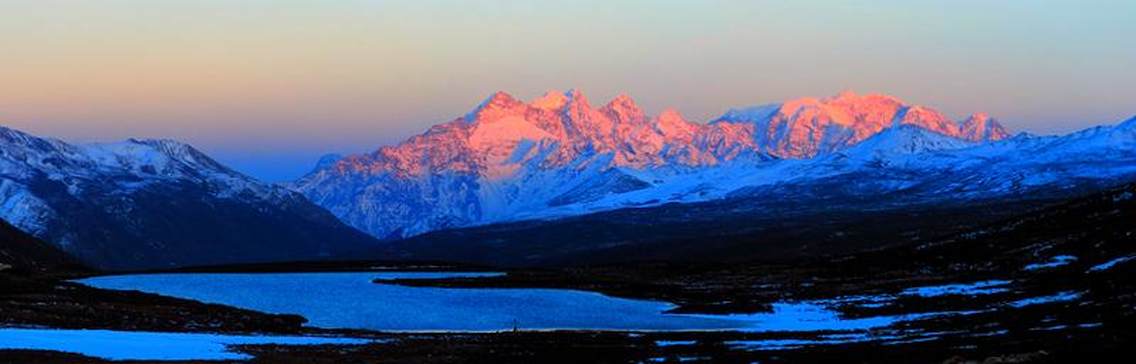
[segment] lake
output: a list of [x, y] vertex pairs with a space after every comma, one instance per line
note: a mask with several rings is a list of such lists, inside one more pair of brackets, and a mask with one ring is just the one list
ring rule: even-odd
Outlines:
[[[825, 332], [814, 339], [773, 339], [726, 342], [729, 347], [745, 350], [775, 350], [807, 346], [883, 340], [910, 340], [910, 334], [886, 328], [897, 322], [971, 313], [965, 312], [938, 312], [844, 319], [831, 307], [850, 304], [866, 307], [895, 301], [895, 295], [837, 297], [833, 299], [774, 303], [772, 313], [713, 315], [667, 314], [675, 306], [665, 302], [616, 298], [592, 292], [557, 289], [509, 289], [412, 287], [374, 283], [374, 279], [416, 279], [493, 276], [500, 273], [411, 272], [330, 273], [185, 273], [106, 276], [78, 280], [82, 284], [105, 289], [140, 291], [273, 313], [303, 315], [311, 327], [362, 329], [395, 332], [481, 332], [517, 329], [528, 330], [573, 329], [596, 330], [658, 331], [734, 330], [748, 332]], [[113, 360], [238, 360], [250, 357], [231, 350], [231, 345], [252, 344], [311, 345], [328, 344], [359, 344], [372, 341], [347, 338], [289, 336], [250, 336], [197, 333], [171, 333], [0, 327], [0, 349], [60, 350]], [[1005, 290], [1010, 281], [990, 281], [911, 288], [898, 294], [925, 296], [996, 294]], [[1036, 298], [1021, 305], [1077, 298], [1075, 292], [1062, 296]], [[658, 346], [693, 345], [691, 341], [659, 341]], [[935, 339], [936, 332], [914, 332], [918, 340]]]
[[904, 317], [880, 317], [850, 320], [841, 319], [834, 310], [814, 302], [776, 303], [772, 313], [737, 315], [690, 315], [665, 313], [675, 306], [665, 302], [616, 298], [592, 292], [559, 289], [463, 288], [412, 287], [373, 283], [374, 279], [464, 277], [490, 275], [494, 273], [379, 272], [335, 273], [184, 273], [106, 276], [83, 279], [80, 283], [104, 289], [133, 290], [232, 306], [273, 313], [302, 315], [309, 320], [308, 326], [323, 328], [343, 328], [401, 332], [447, 331], [456, 332], [481, 332], [517, 329], [532, 330], [570, 329], [657, 331], [702, 330], [781, 331], [852, 330], [886, 326]]

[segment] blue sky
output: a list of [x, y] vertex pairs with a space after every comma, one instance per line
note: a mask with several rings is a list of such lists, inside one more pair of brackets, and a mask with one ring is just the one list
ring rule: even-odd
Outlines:
[[580, 88], [597, 104], [625, 91], [652, 113], [674, 106], [692, 120], [704, 121], [731, 107], [772, 102], [796, 97], [831, 95], [846, 89], [893, 94], [910, 102], [932, 106], [957, 119], [976, 111], [987, 111], [1015, 130], [1057, 134], [1097, 124], [1115, 122], [1136, 113], [1132, 99], [1136, 60], [1136, 1], [362, 1], [100, 1], [0, 1], [0, 82], [0, 123], [32, 132], [74, 141], [113, 140], [129, 137], [167, 137], [188, 141], [242, 171], [273, 181], [296, 178], [326, 152], [362, 152], [399, 141], [464, 113], [489, 94], [500, 89], [530, 99], [549, 89]]

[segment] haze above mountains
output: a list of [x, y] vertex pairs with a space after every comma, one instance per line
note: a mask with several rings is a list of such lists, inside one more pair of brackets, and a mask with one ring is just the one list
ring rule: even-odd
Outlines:
[[[323, 158], [310, 174], [285, 186], [264, 183], [227, 168], [188, 145], [168, 140], [129, 140], [121, 143], [77, 145], [0, 128], [0, 217], [24, 231], [53, 244], [91, 264], [104, 268], [128, 269], [345, 256], [391, 246], [379, 240], [402, 239], [433, 231], [521, 221], [532, 223], [633, 207], [645, 215], [718, 201], [754, 206], [798, 202], [806, 210], [837, 203], [869, 211], [886, 205], [911, 207], [996, 200], [1013, 201], [1064, 197], [1136, 179], [1136, 120], [1050, 138], [1011, 133], [984, 112], [956, 121], [929, 107], [908, 104], [890, 95], [845, 93], [825, 98], [804, 98], [773, 104], [734, 109], [707, 123], [693, 123], [671, 108], [655, 116], [647, 115], [624, 94], [596, 108], [582, 92], [550, 92], [528, 103], [498, 91], [470, 112], [400, 143], [363, 154]], [[757, 216], [771, 212], [760, 209], [734, 209], [737, 216]], [[520, 241], [499, 249], [513, 249], [528, 242]], [[635, 239], [625, 234], [608, 240]]]

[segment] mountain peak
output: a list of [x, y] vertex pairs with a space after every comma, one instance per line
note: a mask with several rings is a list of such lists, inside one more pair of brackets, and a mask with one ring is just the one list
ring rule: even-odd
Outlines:
[[568, 102], [568, 97], [565, 92], [553, 89], [547, 91], [540, 97], [533, 100], [530, 104], [535, 107], [547, 110], [554, 110], [562, 108]]
[[578, 121], [589, 118], [586, 115], [591, 111], [591, 107], [585, 95], [578, 89], [573, 88], [565, 93], [567, 99], [564, 108], [571, 120]]
[[769, 119], [780, 110], [783, 104], [775, 103], [739, 108], [732, 108], [718, 118], [711, 121], [711, 124], [719, 122], [735, 122], [748, 121], [750, 122]]
[[620, 93], [609, 102], [608, 105], [629, 106], [635, 106], [635, 102], [630, 96], [625, 93]]
[[333, 166], [339, 162], [344, 159], [344, 155], [337, 153], [329, 153], [321, 156], [316, 163], [313, 168], [306, 173], [305, 176], [309, 176], [318, 172], [325, 169], [329, 168]]
[[822, 104], [822, 100], [812, 97], [801, 97], [798, 98], [787, 100], [779, 105], [780, 107], [779, 112], [786, 114], [791, 114], [803, 108], [810, 107], [818, 107]]
[[57, 140], [49, 138], [41, 138], [19, 130], [0, 125], [0, 141], [4, 141], [12, 143], [25, 144], [37, 144], [45, 146], [52, 144], [57, 144], [61, 143]]
[[504, 91], [497, 91], [491, 95], [482, 102], [471, 112], [465, 116], [466, 122], [472, 122], [481, 119], [488, 113], [493, 112], [497, 112], [510, 109], [524, 104], [523, 103]]
[[515, 98], [507, 92], [499, 90], [492, 94], [487, 100], [491, 102], [502, 102], [515, 101]]
[[850, 89], [846, 89], [833, 96], [828, 98], [830, 100], [853, 100], [861, 97], [854, 91]]
[[991, 117], [985, 112], [978, 112], [969, 116], [960, 126], [960, 136], [965, 139], [972, 141], [994, 141], [1004, 139], [1010, 136], [1009, 132], [995, 119]]
[[568, 99], [568, 103], [573, 104], [584, 105], [588, 105], [588, 100], [582, 91], [576, 88], [573, 88], [564, 93]]
[[820, 102], [829, 103], [849, 104], [860, 103], [876, 103], [899, 104], [904, 104], [904, 102], [895, 96], [881, 93], [872, 93], [860, 94], [850, 90], [844, 90], [836, 95], [825, 98]]
[[878, 158], [889, 156], [953, 149], [959, 149], [974, 146], [973, 142], [937, 132], [919, 125], [905, 124], [887, 128], [841, 153], [856, 158]]
[[657, 118], [661, 121], [668, 120], [686, 120], [682, 115], [677, 109], [673, 108], [666, 108], [659, 114]]
[[620, 121], [626, 121], [645, 118], [644, 113], [631, 97], [621, 93], [604, 106], [603, 110], [610, 112], [616, 115]]
[[506, 107], [521, 103], [521, 102], [511, 95], [503, 91], [497, 91], [487, 98], [480, 106], [480, 108]]
[[120, 142], [87, 144], [83, 146], [84, 153], [90, 158], [105, 166], [113, 166], [127, 170], [136, 171], [143, 171], [150, 170], [169, 176], [180, 176], [195, 175], [206, 172], [245, 178], [247, 177], [223, 165], [189, 144], [170, 139], [147, 139], [131, 138]]

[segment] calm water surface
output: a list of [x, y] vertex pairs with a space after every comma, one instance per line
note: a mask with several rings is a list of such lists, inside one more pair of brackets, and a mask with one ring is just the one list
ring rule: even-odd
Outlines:
[[299, 314], [307, 318], [310, 326], [325, 328], [347, 328], [389, 331], [500, 331], [514, 328], [535, 330], [552, 329], [625, 330], [727, 330], [772, 331], [845, 330], [886, 326], [902, 318], [884, 317], [843, 321], [834, 311], [815, 303], [778, 303], [773, 313], [746, 315], [680, 315], [663, 313], [675, 306], [664, 302], [615, 298], [592, 292], [557, 289], [511, 289], [410, 287], [371, 283], [376, 279], [462, 277], [485, 275], [495, 273], [368, 272], [364, 273], [267, 273], [245, 274], [189, 273], [108, 276], [85, 279], [80, 283], [104, 289], [134, 290], [233, 306], [273, 313]]
[[337, 273], [208, 274], [192, 273], [108, 276], [83, 279], [80, 283], [104, 289], [134, 290], [233, 306], [266, 312], [298, 314], [308, 318], [310, 326], [325, 328], [349, 328], [391, 331], [494, 331], [518, 328], [529, 329], [679, 330], [739, 328], [747, 324], [737, 320], [662, 314], [675, 306], [668, 303], [614, 298], [591, 292], [555, 289], [463, 289], [401, 286], [371, 283], [376, 279], [462, 277], [496, 274], [489, 273], [388, 272], [376, 273]]

